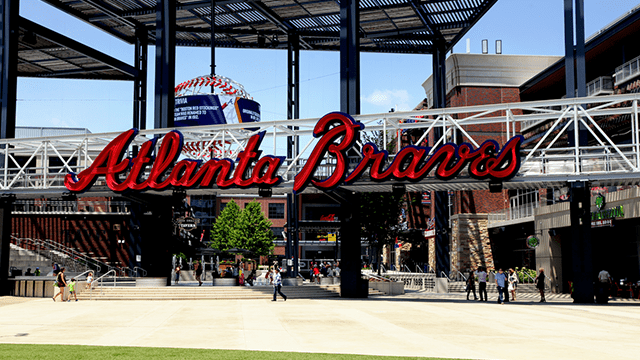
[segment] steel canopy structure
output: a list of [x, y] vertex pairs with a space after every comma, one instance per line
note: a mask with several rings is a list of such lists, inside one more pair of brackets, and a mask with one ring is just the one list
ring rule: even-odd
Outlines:
[[[203, 0], [181, 0], [175, 2], [176, 10], [175, 24], [176, 46], [211, 46], [211, 35], [214, 31], [214, 47], [243, 48], [277, 48], [286, 49], [288, 43], [295, 42], [304, 50], [340, 50], [340, 0], [334, 0], [223, 0], [219, 1]], [[360, 19], [359, 23], [360, 51], [402, 53], [432, 53], [434, 41], [444, 41], [448, 51], [484, 14], [498, 0], [360, 0], [359, 5]], [[147, 42], [155, 42], [157, 0], [130, 1], [126, 0], [43, 0], [51, 5], [130, 43], [135, 43], [137, 29], [145, 29]], [[212, 4], [215, 9], [212, 15]], [[295, 33], [297, 37], [289, 37]]]
[[19, 77], [36, 77], [107, 80], [124, 80], [133, 81], [140, 73], [132, 66], [78, 42], [20, 16], [19, 23], [20, 33], [18, 39], [18, 61], [17, 68]]

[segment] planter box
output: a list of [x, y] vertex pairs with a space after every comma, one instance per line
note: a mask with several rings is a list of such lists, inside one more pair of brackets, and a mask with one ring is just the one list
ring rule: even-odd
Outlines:
[[237, 286], [238, 284], [237, 279], [235, 278], [214, 278], [212, 284], [214, 286]]
[[404, 282], [390, 281], [392, 282], [369, 282], [369, 288], [377, 290], [382, 292], [386, 295], [400, 295], [404, 294]]
[[302, 279], [298, 278], [283, 278], [282, 281], [282, 285], [285, 286], [302, 286]]
[[447, 293], [449, 292], [448, 285], [449, 287], [448, 279], [446, 278], [437, 278], [435, 279], [436, 293]]

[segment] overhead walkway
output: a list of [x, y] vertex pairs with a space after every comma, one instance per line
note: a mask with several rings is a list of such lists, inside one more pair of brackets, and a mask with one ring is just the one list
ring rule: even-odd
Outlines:
[[[353, 116], [355, 120], [363, 124], [365, 133], [379, 132], [385, 143], [398, 132], [415, 131], [421, 135], [413, 144], [419, 146], [439, 127], [444, 135], [436, 141], [436, 147], [454, 139], [460, 139], [476, 150], [482, 143], [470, 128], [476, 125], [494, 125], [502, 128], [501, 143], [507, 143], [525, 123], [529, 126], [544, 124], [547, 129], [521, 149], [520, 168], [515, 176], [501, 185], [508, 189], [553, 188], [563, 186], [572, 181], [588, 181], [594, 186], [637, 185], [640, 181], [640, 134], [638, 122], [638, 102], [640, 94], [622, 95], [490, 105]], [[69, 172], [77, 173], [89, 167], [106, 145], [121, 133], [101, 133], [40, 138], [0, 140], [0, 156], [5, 158], [4, 164], [0, 169], [0, 191], [20, 197], [55, 196], [67, 192], [63, 180]], [[295, 177], [303, 168], [312, 149], [316, 147], [321, 139], [311, 136], [319, 119], [314, 118], [242, 124], [234, 124], [178, 128], [187, 143], [197, 143], [203, 151], [194, 154], [183, 149], [182, 158], [205, 160], [214, 146], [219, 150], [219, 158], [235, 158], [247, 148], [249, 138], [264, 131], [261, 149], [265, 155], [286, 156], [284, 142], [292, 136], [301, 148], [300, 153], [284, 160], [277, 174], [284, 180], [272, 189], [274, 194], [291, 193]], [[420, 181], [399, 181], [375, 182], [369, 179], [367, 170], [361, 179], [340, 187], [351, 191], [391, 191], [392, 184], [403, 183], [408, 191], [445, 190], [468, 190], [487, 189], [490, 181], [474, 179], [466, 168], [458, 176], [446, 181], [438, 179], [432, 171]], [[628, 119], [631, 141], [623, 145], [615, 143], [598, 124], [615, 119]], [[558, 140], [564, 135], [578, 137], [577, 131], [569, 130], [571, 126], [581, 124], [587, 128], [593, 146], [560, 146]], [[172, 129], [142, 130], [127, 149], [127, 154], [132, 154], [133, 146], [140, 148], [145, 141], [164, 135]], [[317, 179], [325, 179], [336, 171], [336, 159], [327, 155], [318, 165], [312, 176]], [[114, 194], [107, 186], [104, 177], [100, 177], [87, 192], [97, 196]], [[203, 189], [189, 189], [190, 194], [214, 190], [218, 193], [237, 193], [239, 188], [233, 187], [222, 189], [214, 185]], [[363, 142], [357, 141], [355, 147], [357, 156], [349, 158], [350, 164], [357, 164], [362, 158]], [[242, 189], [242, 193], [258, 193], [258, 187]], [[309, 186], [303, 192], [317, 192], [321, 190]], [[63, 165], [52, 166], [52, 158]], [[396, 154], [390, 153], [388, 164]], [[163, 137], [155, 145], [161, 146]]]

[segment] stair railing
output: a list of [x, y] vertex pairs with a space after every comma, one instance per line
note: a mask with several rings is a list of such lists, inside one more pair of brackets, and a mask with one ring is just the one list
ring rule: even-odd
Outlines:
[[[98, 273], [102, 272], [102, 268], [105, 264], [93, 259], [83, 254], [56, 242], [49, 240], [26, 238], [20, 238], [12, 236], [17, 245], [27, 250], [34, 251], [38, 254], [46, 257], [55, 262], [59, 263], [73, 271], [78, 271], [79, 267], [86, 269], [91, 269]], [[34, 250], [28, 249], [29, 245], [36, 249]]]
[[91, 291], [90, 295], [90, 299], [91, 299], [92, 293], [94, 287], [99, 286], [100, 288], [100, 293], [102, 296], [103, 292], [103, 282], [105, 278], [106, 277], [110, 274], [113, 274], [113, 285], [115, 288], [117, 279], [117, 273], [116, 269], [112, 269], [108, 271], [108, 272], [94, 280], [92, 284], [90, 289]]
[[147, 271], [144, 269], [140, 267], [137, 266], [133, 268], [133, 276], [136, 277], [146, 277], [147, 275]]

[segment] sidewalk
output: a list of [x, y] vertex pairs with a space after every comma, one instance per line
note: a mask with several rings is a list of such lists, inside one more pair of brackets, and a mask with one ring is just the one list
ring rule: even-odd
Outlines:
[[550, 297], [548, 303], [537, 303], [537, 298], [499, 305], [491, 301], [484, 303], [466, 300], [462, 294], [433, 294], [410, 292], [406, 295], [393, 297], [379, 296], [362, 300], [343, 299], [271, 301], [267, 300], [125, 301], [83, 301], [67, 303], [55, 303], [49, 299], [0, 298], [0, 343], [76, 344], [91, 345], [177, 347], [363, 354], [485, 359], [636, 359], [640, 351], [637, 335], [640, 331], [640, 301], [615, 301], [607, 305], [574, 305], [567, 299]]

